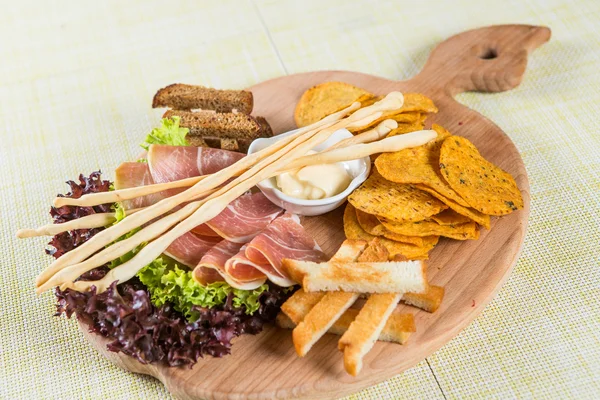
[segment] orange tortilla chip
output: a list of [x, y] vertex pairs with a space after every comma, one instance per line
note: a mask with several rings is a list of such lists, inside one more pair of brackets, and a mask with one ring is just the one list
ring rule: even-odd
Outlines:
[[402, 235], [428, 237], [433, 235], [438, 236], [442, 236], [458, 240], [479, 239], [479, 231], [475, 222], [473, 221], [458, 225], [440, 225], [434, 221], [423, 221], [404, 223], [400, 224], [387, 221], [382, 219], [382, 223], [385, 228], [391, 231]]
[[432, 100], [422, 94], [416, 93], [403, 93], [404, 99], [404, 103], [401, 109], [401, 112], [405, 112], [416, 111], [427, 113], [437, 113], [438, 109]]
[[308, 89], [301, 97], [295, 109], [294, 118], [297, 126], [301, 127], [309, 125], [320, 120], [326, 116], [348, 106], [359, 99], [366, 100], [365, 94], [372, 97], [370, 93], [365, 90], [343, 82], [326, 82]]
[[445, 139], [450, 136], [450, 133], [440, 126], [435, 124], [431, 127], [438, 133], [438, 137], [434, 140], [424, 145], [412, 148], [408, 148], [395, 153], [384, 153], [377, 158], [375, 164], [377, 169], [384, 178], [391, 181], [399, 183], [422, 184], [430, 187], [446, 197], [465, 207], [470, 206], [450, 186], [443, 178], [440, 172], [439, 164], [440, 154], [440, 149]]
[[381, 242], [380, 238], [374, 238], [369, 244], [368, 246], [358, 258], [357, 261], [360, 262], [376, 262], [387, 261], [389, 258], [389, 252], [385, 246]]
[[445, 204], [429, 194], [417, 189], [413, 186], [408, 184], [399, 184], [388, 181], [381, 176], [377, 171], [373, 171], [370, 177], [357, 189], [348, 198], [349, 202], [356, 208], [364, 212], [382, 217], [392, 221], [399, 222], [418, 221], [426, 219], [433, 215], [437, 214], [448, 207]]
[[483, 158], [475, 146], [466, 138], [452, 135], [443, 142], [440, 152], [440, 167], [443, 176], [450, 186], [473, 208], [485, 214], [498, 216], [508, 214], [523, 207], [524, 205], [521, 193], [513, 177], [508, 173]]
[[357, 220], [362, 229], [368, 233], [375, 236], [383, 236], [386, 229], [381, 223], [378, 218], [374, 215], [366, 213], [356, 208]]
[[439, 236], [427, 236], [423, 237], [402, 235], [391, 231], [387, 229], [386, 230], [383, 236], [386, 238], [399, 242], [408, 243], [421, 247], [435, 246], [439, 240]]
[[397, 128], [393, 129], [386, 137], [390, 137], [411, 132], [423, 130], [424, 128], [424, 122], [427, 114], [423, 114], [419, 119], [419, 120], [413, 123], [399, 123]]
[[[389, 257], [393, 258], [398, 255], [401, 255], [411, 260], [420, 259], [427, 259], [429, 251], [433, 249], [435, 244], [420, 247], [409, 244], [398, 242], [384, 238], [379, 238], [380, 243], [385, 246], [389, 253]], [[363, 230], [358, 222], [355, 209], [350, 203], [348, 203], [344, 213], [344, 228], [345, 234], [347, 239], [364, 240], [370, 242], [376, 237]]]
[[472, 220], [464, 215], [462, 215], [451, 209], [448, 209], [443, 211], [439, 214], [432, 216], [431, 219], [441, 225], [457, 225], [469, 222]]
[[375, 215], [368, 214], [357, 209], [356, 208], [357, 220], [362, 229], [368, 233], [375, 236], [383, 236], [394, 241], [412, 244], [421, 247], [426, 245], [423, 238], [415, 236], [408, 236], [402, 235], [392, 232], [385, 228]]
[[417, 184], [414, 186], [423, 191], [427, 192], [441, 201], [447, 205], [451, 209], [458, 213], [467, 217], [476, 222], [487, 229], [490, 229], [490, 216], [482, 213], [472, 208], [468, 207], [464, 207], [450, 199], [446, 198], [427, 186]]

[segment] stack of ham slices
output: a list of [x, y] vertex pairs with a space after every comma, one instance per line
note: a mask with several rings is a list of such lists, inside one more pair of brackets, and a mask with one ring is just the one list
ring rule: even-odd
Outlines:
[[[180, 237], [169, 246], [165, 253], [180, 263], [193, 269], [193, 278], [201, 284], [224, 281], [239, 289], [254, 289], [265, 283], [267, 279], [279, 286], [290, 286], [295, 283], [282, 271], [281, 265], [284, 258], [309, 261], [320, 261], [324, 259], [324, 255], [316, 242], [309, 236], [300, 223], [298, 216], [288, 213], [272, 203], [260, 192], [248, 192], [231, 203], [216, 217]], [[214, 173], [240, 160], [245, 154], [218, 149], [184, 146], [151, 145], [148, 151], [147, 162], [125, 162], [116, 169], [115, 189], [120, 189], [174, 181]], [[173, 189], [127, 201], [123, 204], [126, 209], [147, 207], [184, 189]]]

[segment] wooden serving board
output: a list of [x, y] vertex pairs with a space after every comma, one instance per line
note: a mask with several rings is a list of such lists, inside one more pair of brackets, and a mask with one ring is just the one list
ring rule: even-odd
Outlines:
[[[281, 77], [251, 87], [255, 101], [254, 114], [266, 117], [275, 131], [281, 133], [295, 128], [292, 115], [297, 102], [302, 93], [311, 86], [327, 81], [344, 81], [378, 94], [394, 91], [423, 93], [433, 99], [440, 112], [428, 118], [427, 124], [438, 123], [454, 133], [468, 138], [475, 144], [484, 157], [512, 174], [522, 192], [525, 204], [524, 209], [501, 218], [492, 218], [491, 231], [483, 230], [478, 241], [459, 241], [442, 239], [430, 256], [428, 275], [431, 283], [445, 287], [446, 294], [440, 309], [434, 315], [403, 305], [399, 306], [403, 311], [415, 313], [417, 330], [406, 345], [378, 342], [365, 358], [363, 370], [358, 377], [350, 377], [343, 369], [342, 354], [337, 349], [338, 337], [331, 335], [324, 336], [303, 359], [295, 354], [290, 331], [270, 326], [257, 336], [245, 335], [235, 341], [231, 355], [218, 359], [208, 357], [198, 362], [192, 369], [140, 364], [132, 358], [106, 351], [106, 339], [88, 332], [85, 326], [81, 327], [87, 339], [106, 357], [126, 370], [153, 376], [162, 381], [174, 396], [181, 399], [213, 398], [218, 399], [327, 398], [339, 397], [354, 392], [392, 377], [413, 366], [434, 352], [454, 337], [478, 315], [506, 281], [519, 255], [524, 239], [529, 212], [529, 185], [525, 167], [517, 150], [507, 135], [491, 121], [455, 101], [453, 96], [464, 91], [498, 92], [514, 88], [520, 83], [526, 68], [528, 54], [550, 38], [550, 29], [543, 27], [520, 25], [506, 25], [476, 29], [452, 37], [435, 48], [421, 73], [408, 81], [394, 81], [360, 73], [340, 71], [321, 71]], [[344, 238], [341, 208], [324, 216], [305, 218], [303, 224], [328, 254], [333, 254]]]

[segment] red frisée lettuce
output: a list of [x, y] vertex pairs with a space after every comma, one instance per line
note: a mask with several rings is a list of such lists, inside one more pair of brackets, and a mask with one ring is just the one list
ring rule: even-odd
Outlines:
[[[220, 357], [230, 353], [233, 338], [245, 333], [255, 334], [261, 331], [264, 324], [274, 320], [281, 305], [292, 292], [288, 289], [266, 284], [254, 290], [248, 291], [235, 289], [225, 283], [216, 283], [206, 286], [200, 285], [191, 279], [191, 271], [182, 269], [165, 257], [160, 257], [140, 271], [136, 277], [120, 285], [114, 283], [103, 293], [97, 294], [94, 287], [89, 292], [79, 292], [69, 289], [62, 291], [56, 287], [57, 315], [65, 314], [69, 319], [73, 314], [89, 326], [90, 331], [101, 335], [109, 339], [108, 350], [128, 354], [143, 363], [163, 362], [170, 366], [192, 365], [205, 354]], [[126, 216], [120, 204], [104, 204], [100, 206], [88, 207], [67, 206], [50, 210], [56, 224], [64, 222], [97, 212], [115, 212], [118, 222]], [[55, 248], [46, 252], [57, 258], [81, 244], [104, 228], [68, 231], [55, 236], [49, 244]], [[85, 194], [111, 190], [110, 181], [102, 180], [99, 171], [92, 174], [87, 178], [80, 174], [80, 184], [70, 181], [71, 192], [63, 196], [78, 198]], [[115, 261], [85, 273], [79, 280], [100, 280], [108, 271], [134, 256], [140, 247]]]
[[[82, 229], [64, 232], [54, 236], [49, 244], [52, 248], [45, 251], [56, 258], [84, 243], [104, 228], [94, 228], [92, 229]], [[85, 194], [108, 191], [111, 185], [109, 181], [101, 179], [101, 171], [95, 171], [88, 178], [81, 174], [79, 176], [79, 183], [75, 182], [71, 180], [66, 182], [70, 187], [71, 191], [64, 195], [58, 194], [59, 197], [79, 198]], [[50, 213], [54, 223], [62, 223], [96, 213], [105, 213], [111, 211], [111, 204], [104, 204], [91, 207], [67, 206], [63, 206], [59, 208], [51, 207]]]

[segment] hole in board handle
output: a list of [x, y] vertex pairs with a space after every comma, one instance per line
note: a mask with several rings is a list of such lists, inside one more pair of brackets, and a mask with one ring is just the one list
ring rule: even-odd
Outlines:
[[498, 57], [497, 51], [495, 49], [491, 48], [488, 48], [484, 50], [479, 56], [480, 59], [489, 60], [494, 59]]

